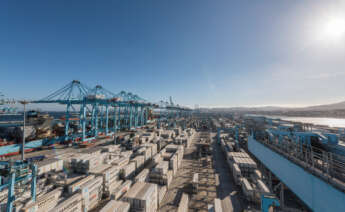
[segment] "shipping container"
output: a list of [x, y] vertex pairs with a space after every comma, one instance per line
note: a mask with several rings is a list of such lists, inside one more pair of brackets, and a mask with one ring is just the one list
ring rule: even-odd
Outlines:
[[61, 188], [57, 188], [52, 191], [48, 193], [37, 198], [35, 202], [30, 201], [29, 203], [22, 208], [23, 212], [41, 212], [48, 211], [54, 208], [58, 203], [58, 201], [62, 193], [63, 189]]
[[77, 193], [59, 203], [55, 208], [50, 211], [51, 212], [82, 212], [82, 198], [81, 194]]
[[128, 179], [129, 179], [134, 176], [135, 172], [135, 162], [130, 162], [130, 163], [124, 166], [123, 167], [121, 170], [121, 178], [125, 180]]
[[130, 210], [130, 204], [127, 202], [121, 201], [111, 200], [99, 211], [102, 212], [129, 212]]
[[160, 205], [167, 191], [167, 186], [159, 186], [158, 189], [158, 205]]
[[130, 162], [134, 162], [135, 163], [135, 167], [137, 173], [139, 171], [143, 168], [145, 161], [145, 157], [141, 155], [140, 155], [138, 156], [137, 156], [130, 161]]
[[188, 210], [189, 198], [187, 194], [185, 193], [183, 193], [181, 197], [180, 201], [178, 205], [179, 205], [177, 211], [178, 212], [187, 212]]
[[162, 175], [166, 175], [168, 171], [169, 167], [169, 162], [167, 161], [162, 161], [156, 165], [153, 170], [153, 172], [155, 172]]
[[214, 212], [223, 212], [222, 203], [220, 199], [216, 198], [215, 197], [214, 204]]
[[85, 176], [87, 177], [83, 178], [76, 182], [68, 186], [68, 190], [69, 194], [71, 194], [78, 190], [83, 184], [85, 184], [91, 180], [95, 178], [95, 176], [93, 175], [88, 175], [90, 176]]
[[133, 185], [133, 187], [123, 196], [122, 200], [129, 202], [131, 205], [131, 210], [136, 211], [150, 212], [154, 212], [157, 210], [158, 206], [158, 188], [156, 184], [148, 183], [138, 182]]
[[130, 180], [126, 180], [124, 183], [119, 186], [113, 194], [111, 194], [111, 199], [116, 200], [117, 200], [123, 196], [130, 188], [132, 184], [132, 181]]
[[148, 181], [150, 170], [148, 169], [144, 169], [134, 178], [134, 182], [144, 182]]

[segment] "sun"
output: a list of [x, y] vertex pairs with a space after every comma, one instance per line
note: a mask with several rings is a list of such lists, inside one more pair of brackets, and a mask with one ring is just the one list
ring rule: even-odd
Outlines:
[[326, 40], [332, 41], [336, 41], [340, 39], [345, 36], [345, 18], [336, 17], [332, 17], [325, 21], [323, 30], [322, 34], [324, 35], [322, 37]]

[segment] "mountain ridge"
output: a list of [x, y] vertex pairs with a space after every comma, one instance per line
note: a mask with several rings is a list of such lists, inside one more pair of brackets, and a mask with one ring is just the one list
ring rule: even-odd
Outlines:
[[244, 107], [230, 107], [210, 108], [200, 108], [204, 110], [223, 111], [235, 112], [238, 111], [288, 111], [319, 111], [340, 110], [345, 110], [345, 101], [335, 103], [318, 105], [303, 107], [290, 107], [270, 106], [264, 106]]

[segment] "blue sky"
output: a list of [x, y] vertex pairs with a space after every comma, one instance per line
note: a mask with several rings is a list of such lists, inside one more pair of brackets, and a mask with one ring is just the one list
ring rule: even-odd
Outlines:
[[0, 91], [10, 97], [37, 99], [44, 97], [72, 80], [77, 79], [90, 86], [99, 84], [116, 93], [122, 90], [131, 91], [151, 101], [158, 101], [172, 96], [177, 103], [192, 106], [236, 106], [277, 105], [300, 106], [335, 102], [345, 100], [345, 33], [338, 33], [337, 37], [324, 33], [327, 27], [328, 20], [345, 20], [345, 2], [340, 0], [318, 0], [310, 1], [290, 0], [286, 1], [266, 0], [240, 0], [236, 1], [226, 0], [106, 0], [102, 1], [86, 0], [34, 0], [26, 1], [2, 0], [0, 6]]

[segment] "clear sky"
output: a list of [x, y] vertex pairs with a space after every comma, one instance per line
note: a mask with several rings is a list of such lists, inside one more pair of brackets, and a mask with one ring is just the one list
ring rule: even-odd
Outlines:
[[166, 99], [170, 96], [178, 103], [191, 106], [197, 104], [201, 106], [281, 105], [298, 106], [337, 102], [345, 100], [345, 1], [327, 0], [270, 0], [153, 0], [105, 0], [101, 1], [91, 0], [1, 0], [0, 8], [0, 91], [8, 97], [38, 99], [44, 97], [72, 80], [77, 79], [90, 86], [99, 84], [116, 93], [122, 90], [131, 91], [148, 100], [155, 101]]

